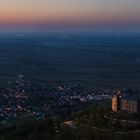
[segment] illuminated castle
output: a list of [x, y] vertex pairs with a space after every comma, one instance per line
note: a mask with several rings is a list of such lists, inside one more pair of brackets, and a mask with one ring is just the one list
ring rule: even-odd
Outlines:
[[127, 99], [123, 99], [119, 91], [118, 93], [113, 96], [112, 99], [112, 111], [117, 112], [118, 111], [122, 111], [130, 113], [140, 113], [140, 101], [139, 100], [135, 100], [129, 99], [131, 100]]

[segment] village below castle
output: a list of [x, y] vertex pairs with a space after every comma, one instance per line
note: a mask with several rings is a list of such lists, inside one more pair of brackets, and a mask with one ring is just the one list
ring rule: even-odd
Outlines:
[[140, 94], [140, 90], [138, 89], [130, 89], [124, 88], [126, 89], [104, 90], [87, 90], [83, 87], [79, 85], [64, 85], [58, 86], [56, 87], [47, 85], [46, 87], [40, 87], [34, 86], [31, 82], [24, 80], [24, 76], [20, 75], [19, 75], [15, 82], [9, 82], [7, 86], [8, 87], [1, 88], [0, 95], [0, 124], [3, 125], [18, 119], [22, 117], [27, 118], [31, 117], [32, 118], [38, 119], [42, 119], [46, 117], [50, 117], [54, 116], [57, 114], [65, 115], [64, 114], [61, 110], [68, 112], [71, 108], [81, 108], [81, 106], [84, 106], [97, 103], [101, 104], [107, 102], [107, 104], [110, 104], [112, 98], [112, 111], [115, 112], [138, 113], [140, 112], [140, 103], [138, 99], [138, 98], [133, 99], [132, 96], [136, 97]]

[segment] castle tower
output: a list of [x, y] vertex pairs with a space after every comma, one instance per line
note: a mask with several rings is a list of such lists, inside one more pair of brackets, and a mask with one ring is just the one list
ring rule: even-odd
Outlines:
[[116, 112], [119, 111], [120, 111], [121, 107], [121, 97], [118, 93], [116, 96], [115, 94], [112, 98], [112, 111]]

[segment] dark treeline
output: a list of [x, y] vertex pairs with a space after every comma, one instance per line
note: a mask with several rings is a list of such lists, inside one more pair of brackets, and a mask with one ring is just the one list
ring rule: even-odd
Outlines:
[[127, 114], [129, 115], [121, 114], [117, 114], [118, 119], [115, 121], [111, 120], [106, 117], [105, 116], [110, 113], [110, 109], [109, 109], [105, 107], [98, 106], [93, 107], [82, 112], [75, 112], [71, 113], [72, 119], [73, 117], [72, 123], [73, 121], [72, 125], [67, 125], [62, 119], [54, 117], [55, 118], [47, 118], [43, 120], [25, 119], [17, 123], [13, 124], [8, 127], [2, 128], [1, 126], [0, 133], [0, 140], [125, 140], [123, 139], [130, 140], [139, 140], [140, 136], [140, 129], [130, 125], [124, 125], [119, 122], [121, 116], [123, 116], [123, 119], [131, 120], [131, 117], [137, 119], [135, 115]]

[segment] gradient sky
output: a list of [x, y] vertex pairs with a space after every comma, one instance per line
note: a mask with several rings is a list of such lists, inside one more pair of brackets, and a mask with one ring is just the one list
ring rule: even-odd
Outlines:
[[0, 24], [30, 24], [63, 25], [95, 25], [135, 25], [140, 25], [140, 0], [0, 0]]

